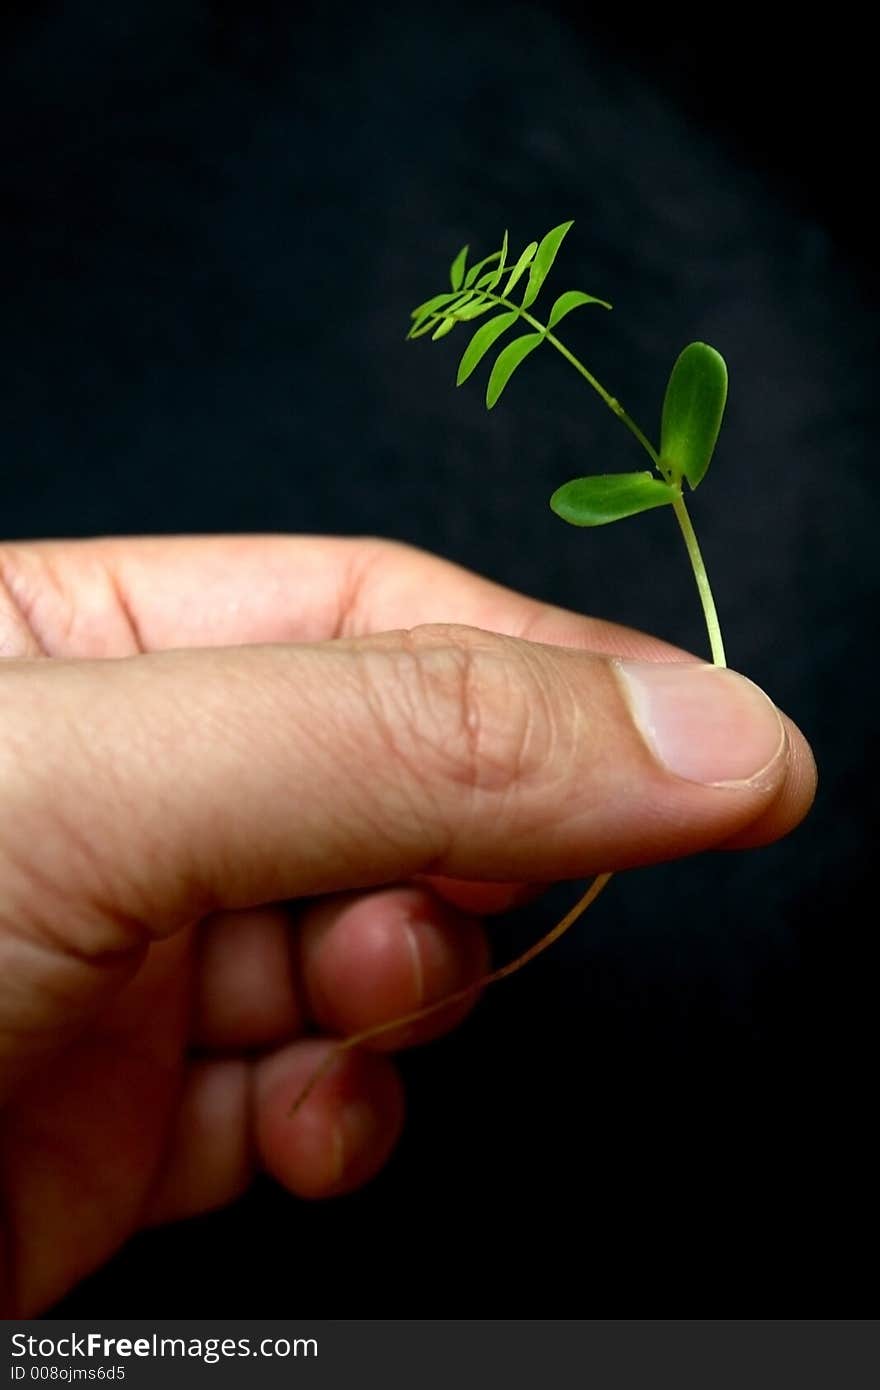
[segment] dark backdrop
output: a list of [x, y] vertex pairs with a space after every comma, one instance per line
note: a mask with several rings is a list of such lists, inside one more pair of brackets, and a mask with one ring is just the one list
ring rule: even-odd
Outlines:
[[[303, 1205], [264, 1182], [230, 1211], [141, 1237], [56, 1310], [73, 1315], [389, 1315], [852, 1314], [864, 1309], [857, 1255], [867, 1220], [865, 1129], [872, 988], [867, 939], [874, 731], [872, 428], [878, 423], [876, 293], [864, 186], [870, 162], [867, 40], [807, 30], [756, 46], [752, 30], [670, 32], [668, 21], [596, 20], [579, 5], [448, 0], [436, 7], [130, 0], [6, 7], [1, 150], [3, 529], [8, 536], [258, 530], [386, 534], [419, 544], [551, 601], [645, 627], [702, 652], [700, 615], [675, 526], [664, 512], [591, 534], [562, 526], [545, 507], [551, 489], [577, 472], [643, 466], [631, 439], [552, 354], [532, 358], [490, 417], [479, 384], [453, 389], [460, 334], [441, 344], [403, 343], [410, 307], [442, 287], [444, 267], [465, 240], [485, 255], [507, 225], [517, 246], [574, 216], [553, 283], [610, 297], [613, 315], [586, 310], [567, 321], [567, 339], [650, 430], [674, 354], [693, 337], [716, 343], [731, 366], [729, 419], [711, 476], [693, 506], [734, 664], [763, 684], [814, 740], [823, 784], [810, 821], [781, 846], [627, 874], [553, 954], [491, 993], [459, 1035], [406, 1058], [410, 1127], [390, 1167], [367, 1191], [331, 1205]], [[505, 950], [545, 928], [575, 891], [569, 885], [496, 932]]]

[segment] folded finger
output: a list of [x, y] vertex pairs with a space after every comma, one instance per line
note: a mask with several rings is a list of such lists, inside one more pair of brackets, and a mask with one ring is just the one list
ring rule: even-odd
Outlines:
[[250, 1116], [252, 1069], [244, 1060], [227, 1059], [193, 1062], [186, 1076], [160, 1176], [151, 1194], [143, 1215], [144, 1224], [158, 1224], [188, 1218], [224, 1206], [246, 1190], [254, 1171]]
[[198, 933], [191, 1039], [194, 1046], [215, 1049], [249, 1049], [263, 1047], [292, 1038], [305, 1031], [306, 1021], [296, 982], [293, 920], [290, 910], [277, 906], [214, 914], [201, 923]]
[[[489, 953], [482, 925], [436, 897], [429, 889], [415, 885], [362, 894], [332, 896], [306, 909], [302, 920], [300, 949], [303, 985], [310, 1012], [322, 1030], [345, 1037], [415, 1012], [478, 980], [489, 968]], [[383, 1052], [423, 1042], [445, 1033], [465, 1016], [476, 1000], [476, 994], [415, 1024], [379, 1036], [370, 1045]]]
[[332, 1041], [300, 1040], [258, 1062], [254, 1075], [253, 1120], [258, 1161], [277, 1180], [302, 1198], [320, 1198], [339, 1195], [356, 1189], [375, 1176], [390, 1156], [402, 1130], [404, 1114], [403, 1090], [392, 1060], [374, 1053], [355, 1051], [342, 1055], [319, 1081], [297, 1114], [291, 1115], [293, 1105], [333, 1047]]
[[309, 536], [250, 535], [244, 536], [102, 539], [5, 545], [0, 550], [0, 656], [120, 657], [171, 648], [321, 640], [436, 622], [456, 622], [539, 641], [640, 658], [667, 659], [683, 653], [651, 636], [539, 602], [420, 549], [382, 539]]

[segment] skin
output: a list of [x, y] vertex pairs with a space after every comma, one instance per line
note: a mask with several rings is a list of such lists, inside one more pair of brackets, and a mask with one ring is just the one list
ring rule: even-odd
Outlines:
[[302, 1199], [341, 1195], [368, 1181], [388, 1158], [403, 1124], [403, 1098], [391, 1051], [442, 1034], [468, 1012], [461, 1004], [343, 1057], [292, 1120], [289, 1108], [337, 1036], [402, 1016], [480, 977], [489, 959], [481, 917], [501, 911], [543, 883], [725, 847], [763, 845], [788, 832], [809, 809], [816, 779], [810, 751], [791, 721], [770, 767], [753, 783], [707, 788], [668, 774], [637, 735], [610, 656], [668, 663], [694, 660], [653, 638], [534, 602], [420, 551], [372, 539], [239, 537], [40, 544], [0, 547], [0, 775], [5, 809], [0, 833], [0, 1310], [7, 1318], [38, 1314], [145, 1225], [183, 1218], [230, 1202], [263, 1169]]

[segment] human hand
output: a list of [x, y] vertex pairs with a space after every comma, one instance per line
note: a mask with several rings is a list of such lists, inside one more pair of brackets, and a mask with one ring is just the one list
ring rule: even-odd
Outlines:
[[[233, 1199], [261, 1167], [303, 1197], [342, 1194], [369, 1179], [389, 1156], [403, 1121], [401, 1088], [387, 1048], [432, 1037], [463, 1017], [460, 1006], [339, 1060], [292, 1120], [289, 1107], [338, 1036], [401, 1016], [481, 976], [488, 960], [478, 916], [507, 906], [530, 885], [684, 855], [712, 846], [751, 847], [781, 837], [803, 817], [812, 799], [815, 771], [803, 736], [746, 681], [701, 665], [650, 637], [529, 601], [420, 551], [375, 540], [248, 537], [21, 545], [0, 549], [0, 774], [4, 813], [0, 836], [0, 1202], [0, 1302], [6, 1316], [34, 1315], [111, 1255], [138, 1227], [201, 1212]], [[647, 676], [654, 672], [655, 706], [648, 714]], [[654, 733], [639, 734], [633, 711]]]

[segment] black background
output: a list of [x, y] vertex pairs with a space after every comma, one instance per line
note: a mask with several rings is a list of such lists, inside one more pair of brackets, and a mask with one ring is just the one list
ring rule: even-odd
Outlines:
[[[440, 6], [77, 0], [4, 9], [0, 251], [2, 337], [3, 529], [8, 537], [274, 530], [383, 534], [411, 541], [545, 599], [646, 628], [703, 652], [699, 611], [675, 526], [663, 511], [591, 534], [564, 527], [545, 506], [551, 489], [577, 473], [643, 466], [628, 435], [561, 362], [536, 354], [488, 416], [480, 382], [453, 389], [462, 339], [404, 344], [409, 308], [444, 286], [445, 268], [462, 242], [486, 255], [507, 225], [517, 246], [574, 217], [550, 284], [611, 298], [614, 314], [582, 309], [566, 323], [567, 339], [651, 434], [672, 359], [694, 337], [718, 345], [731, 369], [729, 414], [711, 475], [692, 507], [721, 612], [731, 663], [764, 685], [813, 740], [821, 790], [810, 820], [784, 845], [627, 874], [554, 953], [491, 994], [459, 1035], [406, 1058], [410, 1125], [390, 1168], [366, 1191], [331, 1205], [303, 1205], [264, 1182], [230, 1211], [140, 1237], [56, 1310], [69, 1316], [385, 1316], [857, 1313], [862, 1303], [859, 1251], [866, 1234], [868, 1078], [874, 974], [869, 957], [875, 705], [872, 426], [877, 426], [877, 288], [867, 190], [873, 164], [867, 36], [805, 28], [773, 39], [752, 30], [596, 18], [574, 5], [450, 0]], [[570, 885], [496, 930], [503, 952], [533, 937], [574, 896]]]

